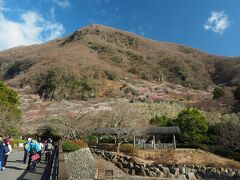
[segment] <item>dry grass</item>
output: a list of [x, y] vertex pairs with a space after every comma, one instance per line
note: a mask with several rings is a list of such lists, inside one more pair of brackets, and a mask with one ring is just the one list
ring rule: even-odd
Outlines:
[[141, 159], [138, 160], [146, 160], [153, 161], [158, 163], [167, 164], [181, 164], [200, 165], [218, 167], [239, 168], [240, 168], [240, 162], [235, 161], [230, 159], [224, 158], [220, 156], [202, 150], [194, 149], [177, 149], [175, 150], [140, 150], [138, 153], [137, 157]]
[[[139, 151], [139, 149], [130, 144], [121, 144], [120, 148], [120, 152], [128, 155], [137, 155]], [[115, 144], [98, 144], [98, 148], [109, 151], [117, 151], [117, 145]]]

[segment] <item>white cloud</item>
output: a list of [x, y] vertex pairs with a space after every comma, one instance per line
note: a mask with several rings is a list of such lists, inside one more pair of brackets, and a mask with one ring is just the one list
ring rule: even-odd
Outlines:
[[63, 8], [67, 8], [71, 6], [71, 4], [69, 0], [53, 0], [53, 4], [54, 3], [59, 6]]
[[13, 11], [10, 9], [5, 7], [5, 5], [4, 0], [0, 0], [0, 13], [6, 11]]
[[55, 7], [51, 7], [50, 12], [52, 18], [55, 18]]
[[205, 23], [203, 27], [204, 27], [205, 30], [210, 30], [216, 33], [220, 33], [220, 34], [222, 33], [229, 27], [230, 23], [229, 19], [227, 14], [224, 13], [224, 11], [213, 11], [212, 10], [211, 15]]
[[45, 19], [40, 15], [37, 13], [33, 11], [28, 11], [20, 15], [20, 21], [13, 21], [5, 17], [3, 13], [0, 13], [0, 50], [1, 50], [21, 45], [28, 45], [38, 43], [40, 43], [54, 39], [58, 37], [64, 33], [64, 29], [62, 25], [62, 24], [55, 22], [51, 22]]

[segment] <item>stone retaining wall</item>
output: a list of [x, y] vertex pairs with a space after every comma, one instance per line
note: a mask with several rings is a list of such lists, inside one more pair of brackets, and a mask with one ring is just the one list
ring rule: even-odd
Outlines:
[[95, 150], [91, 150], [97, 155], [100, 156], [109, 161], [110, 161], [115, 164], [115, 165], [126, 173], [132, 175], [144, 176], [164, 178], [169, 178], [174, 179], [172, 178], [181, 179], [212, 179], [210, 178], [219, 179], [240, 179], [240, 169], [221, 168], [211, 167], [200, 166], [190, 165], [164, 165], [156, 163], [151, 164], [147, 164], [139, 162], [128, 156], [123, 156], [117, 155], [111, 152], [94, 149]]
[[84, 148], [74, 152], [68, 153], [64, 153], [65, 164], [66, 166], [67, 172], [71, 180], [79, 180], [90, 179], [94, 179], [94, 177], [96, 170], [95, 164], [95, 160], [89, 148]]

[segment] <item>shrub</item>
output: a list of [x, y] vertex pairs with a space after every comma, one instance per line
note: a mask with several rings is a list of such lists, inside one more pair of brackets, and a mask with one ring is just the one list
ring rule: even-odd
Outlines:
[[169, 118], [164, 115], [164, 116], [155, 115], [155, 117], [151, 118], [150, 123], [151, 124], [156, 124], [160, 126], [169, 126], [167, 125], [171, 124], [172, 119]]
[[92, 43], [87, 43], [89, 44], [89, 48], [90, 48], [96, 51], [97, 53], [97, 54], [101, 55], [107, 52], [108, 50], [109, 52], [109, 48], [105, 46], [100, 44], [96, 44], [91, 42]]
[[41, 74], [36, 80], [36, 91], [40, 96], [40, 97], [51, 100], [52, 99], [77, 99], [81, 98], [81, 100], [87, 100], [91, 98], [95, 97], [95, 86], [94, 81], [91, 80], [93, 79], [86, 78], [82, 78], [75, 76], [69, 72], [65, 73], [60, 70], [57, 70], [53, 69], [55, 70], [50, 70], [46, 73]]
[[108, 80], [113, 80], [113, 81], [117, 80], [117, 74], [115, 72], [106, 70], [105, 73], [107, 77]]
[[5, 130], [9, 136], [14, 137], [19, 137], [19, 132], [18, 128], [17, 128], [13, 125], [7, 125], [9, 126], [5, 127]]
[[236, 89], [234, 93], [234, 96], [236, 100], [240, 100], [240, 84], [239, 84]]
[[95, 143], [97, 139], [98, 138], [94, 135], [88, 135], [85, 140], [89, 143]]
[[240, 152], [236, 152], [231, 150], [231, 149], [219, 147], [220, 146], [214, 146], [210, 148], [211, 151], [216, 154], [229, 158], [239, 161], [240, 161]]
[[208, 139], [207, 144], [212, 145], [216, 145], [218, 144], [220, 139], [219, 134], [219, 126], [221, 126], [221, 123], [215, 123], [217, 124], [213, 124], [209, 125], [208, 132], [207, 131]]
[[219, 88], [215, 88], [213, 94], [213, 99], [218, 99], [226, 95], [225, 91], [223, 89]]
[[8, 79], [6, 80], [13, 78], [18, 75], [22, 72], [23, 72], [29, 68], [34, 64], [33, 61], [27, 60], [22, 61], [21, 59], [21, 61], [17, 61], [12, 64], [5, 73], [4, 75], [4, 79]]
[[21, 143], [25, 143], [25, 140], [17, 139], [15, 139], [11, 141], [11, 144], [13, 148], [17, 148], [20, 142]]
[[42, 97], [46, 99], [50, 99], [54, 98], [53, 94], [56, 89], [57, 89], [57, 85], [58, 81], [57, 80], [58, 76], [56, 71], [52, 70], [50, 70], [46, 73], [48, 74], [43, 74], [39, 77], [36, 85], [37, 89], [37, 93]]
[[134, 67], [132, 67], [127, 71], [133, 74], [138, 74], [138, 70]]
[[81, 148], [80, 145], [79, 145], [75, 143], [70, 142], [72, 141], [66, 140], [64, 142], [63, 140], [62, 146], [63, 152], [71, 152], [79, 150]]

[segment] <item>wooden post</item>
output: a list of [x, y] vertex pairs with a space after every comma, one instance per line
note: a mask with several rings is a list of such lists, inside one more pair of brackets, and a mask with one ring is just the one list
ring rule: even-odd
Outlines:
[[155, 135], [153, 135], [153, 149], [155, 149]]
[[175, 150], [176, 148], [176, 144], [175, 133], [173, 136], [173, 144]]
[[97, 145], [99, 143], [99, 139], [97, 135], [96, 143], [97, 141]]
[[135, 135], [133, 138], [133, 144], [135, 148]]

